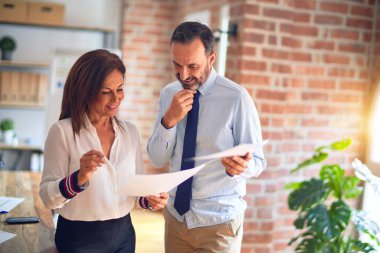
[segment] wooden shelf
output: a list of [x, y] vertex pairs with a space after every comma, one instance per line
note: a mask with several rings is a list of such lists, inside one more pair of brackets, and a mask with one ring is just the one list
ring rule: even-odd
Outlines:
[[18, 145], [9, 144], [1, 142], [0, 143], [0, 150], [25, 150], [34, 152], [43, 153], [43, 149], [42, 148], [38, 146], [34, 146], [26, 144], [16, 144]]
[[45, 109], [45, 105], [41, 105], [33, 103], [21, 103], [23, 104], [17, 103], [12, 103], [6, 102], [8, 103], [0, 102], [0, 108], [13, 109], [30, 109], [41, 110]]
[[99, 32], [104, 33], [114, 33], [115, 31], [114, 29], [85, 26], [70, 25], [70, 24], [57, 25], [41, 24], [26, 22], [3, 21], [2, 21], [0, 21], [0, 24], [12, 25], [21, 26], [36, 27], [40, 28], [55, 29], [72, 30], [87, 31]]
[[24, 68], [48, 68], [49, 66], [49, 64], [48, 63], [34, 62], [13, 61], [0, 61], [0, 67], [14, 67], [19, 68], [17, 67]]

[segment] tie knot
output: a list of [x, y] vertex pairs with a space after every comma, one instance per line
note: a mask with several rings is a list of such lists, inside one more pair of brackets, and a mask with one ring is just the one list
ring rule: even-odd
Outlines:
[[198, 100], [200, 95], [200, 93], [197, 89], [197, 91], [194, 95], [194, 99]]

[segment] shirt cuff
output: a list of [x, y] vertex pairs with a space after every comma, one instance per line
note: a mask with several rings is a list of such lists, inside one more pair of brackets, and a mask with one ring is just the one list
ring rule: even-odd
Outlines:
[[78, 185], [78, 176], [79, 170], [73, 173], [69, 176], [61, 180], [59, 184], [59, 189], [62, 195], [67, 199], [71, 199], [84, 190], [88, 185], [86, 182], [85, 185], [80, 187]]
[[161, 122], [160, 123], [158, 126], [158, 129], [157, 129], [159, 136], [163, 139], [167, 141], [171, 140], [175, 138], [176, 130], [176, 126], [173, 127], [169, 129], [167, 129], [163, 126]]

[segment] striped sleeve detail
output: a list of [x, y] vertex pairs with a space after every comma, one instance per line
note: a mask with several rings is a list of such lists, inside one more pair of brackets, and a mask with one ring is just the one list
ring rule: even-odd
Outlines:
[[77, 179], [79, 171], [79, 170], [73, 173], [69, 176], [61, 180], [59, 184], [59, 188], [61, 193], [66, 199], [70, 199], [74, 197], [83, 190], [79, 188], [78, 183], [78, 179]]
[[149, 209], [149, 204], [146, 198], [144, 197], [139, 197], [139, 205], [144, 209]]

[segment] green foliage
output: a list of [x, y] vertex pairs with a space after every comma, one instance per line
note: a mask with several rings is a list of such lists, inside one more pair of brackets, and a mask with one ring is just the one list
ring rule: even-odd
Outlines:
[[318, 148], [315, 150], [315, 154], [311, 158], [306, 160], [299, 164], [296, 168], [291, 171], [292, 173], [313, 164], [319, 163], [323, 161], [328, 157], [328, 153], [322, 151], [327, 150], [343, 150], [347, 148], [351, 143], [351, 139], [344, 139], [344, 140], [333, 143], [328, 146], [322, 146]]
[[14, 129], [14, 123], [12, 119], [5, 119], [1, 121], [0, 125], [0, 129], [3, 131], [11, 130]]
[[8, 36], [4, 36], [0, 41], [0, 49], [3, 51], [14, 51], [16, 48], [16, 44], [14, 40], [10, 37]]
[[288, 200], [288, 205], [291, 210], [299, 210], [304, 211], [312, 207], [315, 203], [319, 203], [327, 198], [328, 193], [328, 189], [325, 188], [322, 180], [312, 179], [309, 181], [305, 181], [300, 184], [298, 189], [296, 189], [289, 195]]
[[[319, 178], [313, 178], [304, 181], [291, 183], [286, 186], [287, 189], [292, 190], [288, 197], [288, 206], [290, 210], [298, 211], [298, 217], [294, 222], [295, 228], [302, 231], [299, 235], [291, 239], [289, 245], [298, 243], [294, 252], [303, 253], [340, 253], [363, 252], [374, 252], [374, 248], [369, 244], [356, 239], [348, 232], [353, 210], [345, 201], [360, 196], [362, 190], [359, 186], [360, 179], [353, 176], [345, 176], [345, 170], [335, 163], [330, 165], [322, 165], [319, 174]], [[338, 151], [346, 149], [351, 143], [351, 139], [346, 139], [327, 146], [323, 146], [316, 149], [312, 157], [299, 164], [296, 168], [292, 170], [292, 173], [323, 161], [328, 157], [328, 151], [334, 150]], [[351, 231], [352, 234], [357, 231]]]

